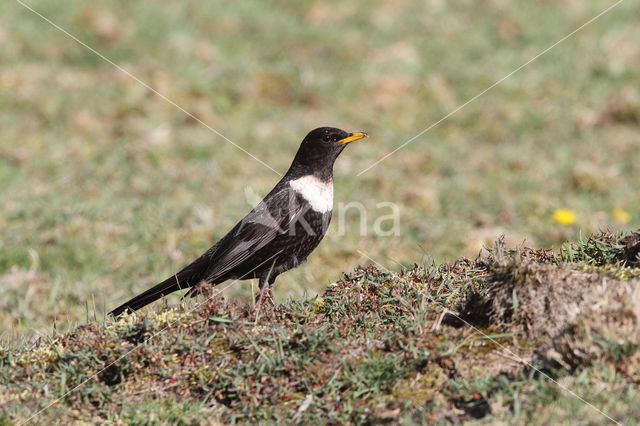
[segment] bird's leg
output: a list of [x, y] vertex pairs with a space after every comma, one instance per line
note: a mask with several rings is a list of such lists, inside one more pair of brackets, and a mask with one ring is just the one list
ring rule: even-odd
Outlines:
[[273, 306], [275, 306], [276, 305], [273, 293], [273, 287], [270, 283], [267, 287], [265, 296], [267, 301]]
[[260, 290], [256, 293], [255, 298], [256, 306], [260, 306], [263, 300], [267, 301], [273, 306], [275, 306], [275, 301], [273, 295], [273, 284], [275, 280], [275, 277], [263, 276], [259, 278], [259, 286]]

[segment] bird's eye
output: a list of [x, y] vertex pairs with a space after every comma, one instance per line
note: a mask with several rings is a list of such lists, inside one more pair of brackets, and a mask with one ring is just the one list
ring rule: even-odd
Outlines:
[[329, 134], [325, 134], [323, 137], [323, 141], [327, 142], [331, 141], [332, 138], [331, 137]]

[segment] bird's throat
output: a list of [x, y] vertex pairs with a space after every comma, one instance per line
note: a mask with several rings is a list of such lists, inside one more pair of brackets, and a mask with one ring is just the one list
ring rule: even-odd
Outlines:
[[290, 187], [297, 193], [301, 195], [310, 205], [313, 210], [320, 213], [331, 212], [333, 205], [333, 180], [324, 181], [314, 175], [307, 175], [296, 179], [291, 180], [289, 183]]

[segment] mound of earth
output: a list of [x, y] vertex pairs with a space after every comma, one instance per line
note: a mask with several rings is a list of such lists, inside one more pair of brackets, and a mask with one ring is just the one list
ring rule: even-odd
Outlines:
[[370, 266], [359, 268], [329, 286], [323, 296], [291, 301], [275, 307], [242, 306], [213, 294], [204, 302], [125, 316], [117, 321], [91, 322], [18, 348], [3, 344], [0, 354], [0, 420], [7, 423], [32, 419], [42, 423], [78, 421], [204, 423], [219, 422], [355, 423], [372, 422], [458, 422], [482, 418], [487, 421], [548, 423], [552, 421], [597, 423], [613, 419], [624, 423], [640, 418], [638, 327], [640, 315], [640, 234], [616, 235], [604, 233], [565, 247], [559, 252], [506, 247], [499, 241], [487, 257], [435, 265], [416, 265], [396, 273]]

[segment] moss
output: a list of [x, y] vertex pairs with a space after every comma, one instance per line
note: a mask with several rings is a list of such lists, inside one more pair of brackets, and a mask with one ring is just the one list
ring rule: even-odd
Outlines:
[[41, 368], [45, 369], [51, 365], [59, 362], [61, 358], [64, 354], [65, 350], [61, 343], [55, 341], [53, 342], [42, 342], [33, 349], [22, 354], [18, 359], [18, 364], [25, 366], [34, 364], [38, 364]]
[[432, 364], [423, 372], [418, 372], [397, 382], [394, 387], [391, 395], [394, 401], [401, 403], [410, 402], [413, 407], [421, 407], [426, 405], [437, 396], [441, 396], [442, 388], [447, 379], [446, 375], [443, 369], [436, 364]]
[[580, 267], [584, 272], [589, 273], [594, 273], [608, 276], [615, 279], [620, 280], [625, 280], [633, 278], [640, 277], [640, 268], [621, 268], [618, 266], [610, 264], [600, 265], [585, 264]]

